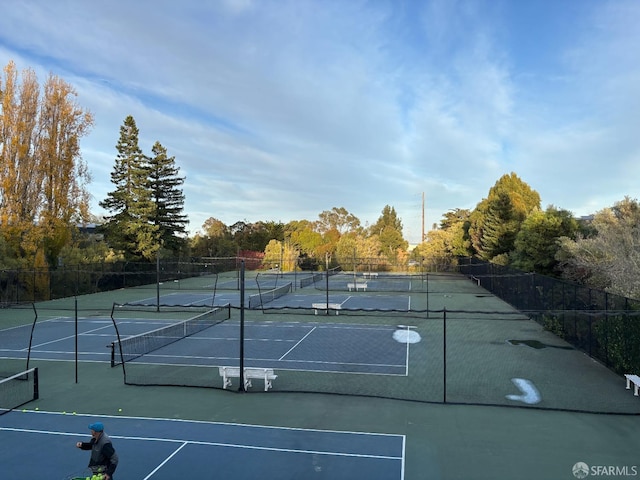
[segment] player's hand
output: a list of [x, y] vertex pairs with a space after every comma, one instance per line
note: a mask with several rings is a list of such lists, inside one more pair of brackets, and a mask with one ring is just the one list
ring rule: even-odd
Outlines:
[[77, 442], [76, 445], [77, 448], [81, 448], [82, 444], [82, 442]]

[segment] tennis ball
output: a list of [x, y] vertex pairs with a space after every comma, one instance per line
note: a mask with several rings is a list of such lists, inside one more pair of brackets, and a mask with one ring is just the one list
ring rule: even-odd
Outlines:
[[39, 411], [39, 407], [37, 407], [36, 406], [35, 411]]
[[72, 415], [76, 415], [76, 414], [75, 410], [73, 413], [72, 411]]
[[122, 412], [122, 408], [120, 408], [119, 407], [118, 412]]
[[25, 413], [26, 413], [26, 409], [23, 409], [22, 412]]

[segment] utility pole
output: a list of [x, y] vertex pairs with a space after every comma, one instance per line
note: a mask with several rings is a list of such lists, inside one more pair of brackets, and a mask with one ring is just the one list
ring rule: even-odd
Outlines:
[[425, 233], [425, 195], [423, 191], [422, 193], [422, 230], [421, 241], [424, 242], [426, 238]]

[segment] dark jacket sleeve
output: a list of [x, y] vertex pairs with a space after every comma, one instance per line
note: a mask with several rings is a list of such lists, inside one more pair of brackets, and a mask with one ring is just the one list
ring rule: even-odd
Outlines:
[[82, 442], [80, 448], [82, 450], [91, 450], [93, 444], [90, 442]]

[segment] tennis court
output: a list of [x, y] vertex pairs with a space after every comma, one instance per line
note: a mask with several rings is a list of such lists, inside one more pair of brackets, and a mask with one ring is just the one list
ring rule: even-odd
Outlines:
[[[400, 435], [386, 435], [355, 432], [283, 428], [208, 422], [130, 417], [101, 417], [106, 431], [111, 437], [121, 459], [116, 478], [167, 480], [181, 478], [245, 478], [282, 479], [284, 464], [288, 478], [316, 478], [337, 479], [372, 478], [403, 479], [405, 438]], [[0, 417], [0, 463], [3, 467], [3, 477], [12, 479], [57, 478], [62, 479], [85, 474], [78, 467], [88, 461], [89, 453], [75, 449], [75, 441], [87, 441], [89, 424], [95, 420], [96, 416], [27, 411], [16, 411]], [[38, 451], [38, 462], [30, 461], [33, 451]], [[21, 445], [30, 445], [26, 451]]]
[[[409, 344], [394, 340], [395, 327], [351, 323], [287, 322], [250, 322], [245, 325], [245, 365], [250, 366], [297, 370], [374, 373], [384, 375], [407, 375]], [[117, 340], [113, 322], [108, 318], [84, 318], [77, 321], [72, 318], [59, 317], [41, 322], [34, 331], [30, 358], [46, 360], [74, 360], [77, 346], [79, 358], [83, 361], [110, 362], [112, 346]], [[226, 321], [142, 355], [136, 355], [138, 363], [208, 366], [237, 365], [239, 361], [238, 340], [239, 324], [237, 320]], [[22, 326], [6, 330], [0, 338], [0, 355], [5, 358], [26, 358], [31, 326]], [[177, 320], [168, 320], [127, 318], [116, 321], [123, 342], [130, 338], [174, 324]], [[327, 344], [335, 346], [329, 349], [323, 347]], [[350, 348], [340, 348], [346, 344]]]
[[[573, 478], [572, 465], [583, 461], [595, 465], [636, 466], [639, 401], [625, 386], [625, 380], [467, 279], [458, 288], [453, 280], [438, 286], [431, 277], [427, 293], [426, 279], [357, 278], [368, 282], [368, 290], [348, 290], [349, 277], [337, 276], [268, 299], [261, 307], [244, 310], [232, 306], [229, 318], [137, 356], [121, 368], [109, 368], [110, 345], [116, 336], [110, 316], [105, 311], [84, 316], [81, 308], [77, 323], [72, 312], [53, 315], [54, 309], [37, 308], [40, 317], [34, 331], [31, 363], [40, 369], [40, 398], [0, 418], [15, 424], [10, 438], [3, 429], [0, 441], [18, 458], [31, 446], [59, 442], [53, 450], [67, 452], [67, 439], [72, 442], [88, 433], [86, 419], [103, 419], [134, 475], [126, 478], [144, 478], [175, 451], [179, 468], [189, 468], [192, 462], [198, 475], [206, 475], [197, 462], [206, 457], [212, 471], [229, 460], [234, 478]], [[121, 308], [114, 308], [114, 318], [123, 339], [196, 316], [196, 312], [211, 309], [212, 293], [184, 287], [160, 290], [160, 303], [149, 289], [118, 292], [110, 303], [127, 297]], [[244, 365], [273, 368], [278, 377], [266, 393], [258, 380], [248, 393], [238, 393], [238, 379], [224, 392], [217, 365], [237, 365], [242, 354]], [[30, 325], [0, 330], [0, 356], [5, 366], [21, 366], [26, 355]], [[85, 452], [60, 453], [54, 461], [63, 464], [64, 474], [73, 474], [86, 463]], [[403, 454], [363, 446], [371, 436], [399, 437]], [[216, 290], [215, 303], [241, 298], [231, 284], [229, 290]], [[34, 418], [60, 418], [62, 423], [44, 428], [29, 423]], [[171, 470], [161, 468], [150, 478], [181, 478], [172, 470], [173, 477], [160, 477]], [[313, 308], [314, 304], [338, 304], [340, 309]], [[366, 466], [342, 459], [367, 459]], [[271, 439], [254, 443], [262, 431]], [[149, 462], [136, 462], [150, 450]], [[212, 426], [191, 431], [191, 424]], [[312, 476], [303, 468], [320, 467]], [[73, 363], [77, 341], [79, 365]], [[350, 450], [333, 447], [345, 441]], [[329, 462], [319, 466], [316, 454]], [[153, 308], [159, 304], [168, 306], [157, 313]], [[184, 388], [177, 385], [214, 388]]]

